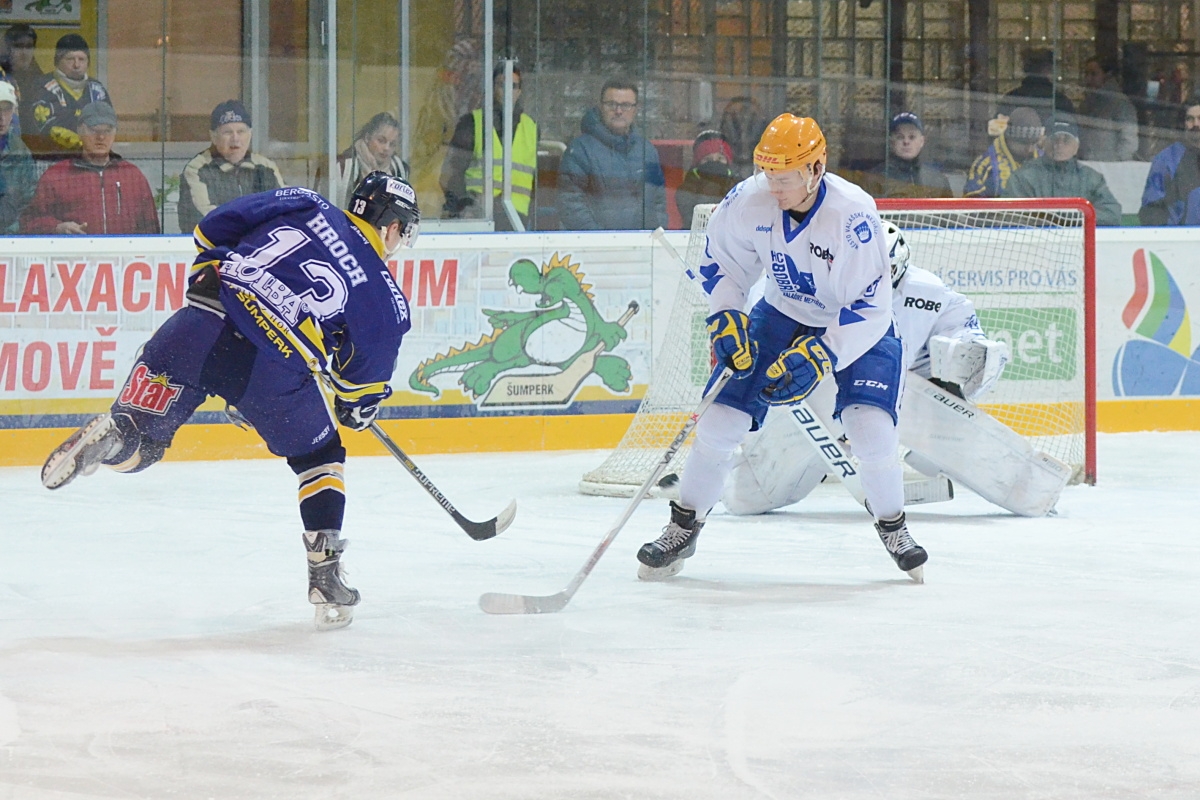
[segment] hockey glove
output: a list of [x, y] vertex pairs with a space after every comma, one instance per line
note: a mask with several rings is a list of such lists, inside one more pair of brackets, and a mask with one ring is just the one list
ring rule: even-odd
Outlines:
[[707, 318], [708, 330], [716, 361], [734, 370], [734, 378], [744, 378], [752, 372], [757, 354], [757, 343], [749, 338], [749, 319], [747, 315], [738, 310], [723, 310]]
[[334, 401], [335, 413], [337, 419], [340, 424], [356, 431], [362, 431], [368, 428], [375, 420], [379, 407], [378, 402], [368, 403], [354, 403], [344, 400], [340, 397], [335, 397]]
[[932, 378], [960, 386], [962, 396], [969, 401], [974, 402], [992, 389], [1003, 371], [1010, 357], [1008, 345], [1003, 342], [996, 342], [985, 339], [965, 340], [934, 335], [928, 342]]
[[770, 383], [762, 392], [763, 400], [774, 405], [785, 405], [799, 402], [809, 395], [820, 381], [832, 371], [832, 359], [824, 344], [818, 337], [806, 335], [799, 338], [768, 367], [765, 374]]

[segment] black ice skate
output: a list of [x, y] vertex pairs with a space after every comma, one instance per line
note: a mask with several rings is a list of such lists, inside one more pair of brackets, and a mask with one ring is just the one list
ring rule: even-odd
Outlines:
[[303, 538], [307, 550], [309, 575], [309, 601], [316, 606], [315, 623], [319, 630], [327, 630], [346, 626], [353, 620], [353, 607], [359, 603], [360, 595], [358, 591], [346, 585], [344, 573], [340, 564], [340, 558], [348, 543], [337, 530], [305, 531]]
[[661, 580], [674, 576], [682, 570], [685, 560], [695, 553], [698, 536], [704, 524], [704, 520], [696, 520], [696, 511], [681, 507], [674, 501], [670, 501], [671, 521], [664, 529], [661, 536], [653, 542], [646, 543], [640, 548], [637, 557], [641, 565], [638, 572], [639, 579], [652, 581]]
[[49, 489], [61, 488], [80, 475], [86, 476], [95, 472], [104, 460], [115, 455], [122, 449], [124, 442], [111, 415], [107, 413], [94, 417], [72, 434], [49, 455], [42, 469], [41, 479], [44, 486]]
[[919, 583], [923, 583], [923, 565], [928, 559], [928, 553], [914, 541], [907, 528], [905, 515], [902, 511], [897, 518], [889, 520], [877, 520], [875, 526], [880, 539], [899, 568], [907, 573], [911, 579]]

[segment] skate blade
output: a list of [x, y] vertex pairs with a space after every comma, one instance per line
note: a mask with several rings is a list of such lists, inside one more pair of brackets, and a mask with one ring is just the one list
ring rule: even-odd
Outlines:
[[924, 584], [923, 564], [905, 572], [910, 579], [919, 584]]
[[315, 605], [314, 625], [318, 631], [328, 631], [346, 627], [352, 622], [354, 612], [353, 607], [327, 603]]
[[664, 567], [656, 568], [643, 564], [639, 564], [638, 576], [639, 580], [654, 582], [665, 580], [678, 574], [682, 571], [686, 559], [681, 558]]

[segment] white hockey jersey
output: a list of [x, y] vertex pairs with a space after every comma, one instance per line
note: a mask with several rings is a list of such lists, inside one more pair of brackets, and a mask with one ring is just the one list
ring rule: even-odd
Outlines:
[[743, 308], [754, 282], [766, 271], [765, 301], [796, 322], [828, 329], [822, 337], [834, 358], [835, 370], [842, 370], [861, 356], [885, 335], [892, 323], [892, 290], [887, 249], [875, 203], [861, 188], [834, 175], [824, 175], [816, 202], [801, 224], [779, 208], [762, 173], [738, 183], [713, 212], [707, 231], [707, 247], [699, 269], [705, 291], [709, 294], [711, 312]]
[[933, 273], [911, 265], [894, 291], [893, 307], [898, 331], [905, 344], [906, 368], [926, 378], [930, 378], [930, 362], [928, 341], [931, 336], [940, 336], [967, 341], [982, 340], [986, 338], [980, 327], [973, 304], [967, 297], [949, 288]]

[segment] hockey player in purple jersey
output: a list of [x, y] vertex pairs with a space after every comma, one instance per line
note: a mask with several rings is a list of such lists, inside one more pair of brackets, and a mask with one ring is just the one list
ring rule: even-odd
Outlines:
[[[167, 320], [148, 341], [111, 410], [88, 421], [49, 456], [42, 470], [43, 485], [54, 490], [105, 465], [119, 472], [138, 472], [160, 460], [179, 428], [208, 396], [220, 396], [257, 430], [273, 454], [284, 457], [299, 479], [299, 504], [309, 565], [309, 601], [317, 606], [318, 628], [348, 625], [361, 595], [343, 581], [339, 558], [347, 543], [340, 535], [345, 504], [343, 469], [345, 453], [336, 424], [363, 431], [375, 419], [380, 402], [387, 398], [401, 340], [410, 327], [408, 303], [387, 270], [384, 259], [416, 238], [420, 217], [414, 191], [406, 181], [375, 171], [359, 182], [346, 212], [306, 188], [287, 188], [242, 197], [215, 209], [197, 225], [194, 235], [198, 250], [183, 308]], [[335, 395], [331, 414], [319, 384], [323, 380]]]

